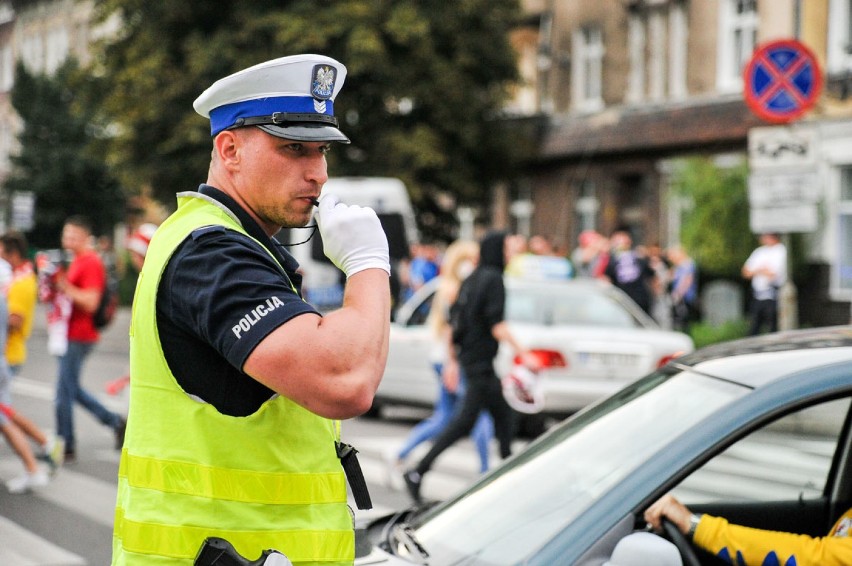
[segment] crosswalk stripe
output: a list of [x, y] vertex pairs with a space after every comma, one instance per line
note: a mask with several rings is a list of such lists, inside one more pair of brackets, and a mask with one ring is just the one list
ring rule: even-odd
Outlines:
[[39, 489], [37, 496], [54, 504], [82, 515], [93, 522], [112, 528], [115, 509], [116, 485], [65, 468], [59, 471], [49, 485], [44, 488]]
[[[41, 499], [73, 512], [84, 516], [93, 522], [112, 528], [116, 493], [116, 484], [104, 481], [82, 473], [76, 472], [66, 467], [60, 469], [48, 485], [34, 489], [33, 494]], [[0, 476], [6, 480], [22, 473], [22, 467], [18, 459], [5, 459], [0, 461]]]
[[[55, 385], [41, 381], [18, 376], [13, 379], [11, 388], [14, 395], [22, 395], [33, 398], [46, 401], [53, 401], [55, 397]], [[100, 403], [113, 412], [124, 413], [127, 409], [127, 401], [126, 396], [121, 396], [113, 397], [99, 391], [89, 389], [89, 392], [97, 398]]]
[[26, 378], [20, 376], [13, 378], [11, 390], [14, 394], [18, 394], [42, 400], [50, 401], [54, 399], [55, 395], [55, 388], [50, 384], [40, 381]]
[[83, 558], [53, 544], [49, 541], [21, 527], [12, 521], [0, 516], [0, 559], [0, 564], [7, 566], [86, 566], [86, 562]]

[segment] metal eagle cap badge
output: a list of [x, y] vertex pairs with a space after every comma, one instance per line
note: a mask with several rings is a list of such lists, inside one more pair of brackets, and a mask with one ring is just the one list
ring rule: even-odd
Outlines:
[[334, 85], [337, 74], [335, 67], [324, 64], [314, 65], [312, 76], [311, 93], [315, 99], [326, 100], [330, 98], [334, 91]]

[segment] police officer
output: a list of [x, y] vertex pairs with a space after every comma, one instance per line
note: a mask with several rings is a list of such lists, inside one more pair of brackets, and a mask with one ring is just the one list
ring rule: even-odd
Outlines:
[[346, 450], [341, 451], [339, 420], [360, 415], [370, 407], [387, 358], [390, 311], [388, 241], [372, 209], [344, 205], [328, 195], [319, 200], [317, 218], [326, 256], [347, 276], [343, 308], [323, 316], [301, 299], [296, 261], [271, 238], [282, 227], [303, 227], [309, 222], [327, 175], [326, 154], [333, 142], [349, 143], [338, 127], [333, 108], [347, 70], [335, 59], [317, 55], [295, 55], [266, 62], [218, 80], [195, 100], [194, 110], [210, 120], [213, 146], [207, 182], [196, 191], [178, 194], [178, 210], [160, 226], [151, 241], [137, 287], [131, 329], [131, 385], [129, 419], [120, 466], [112, 564], [190, 564], [207, 536], [226, 538], [242, 556], [255, 557], [267, 548], [284, 552], [294, 564], [351, 565], [354, 555], [354, 533], [344, 473]]

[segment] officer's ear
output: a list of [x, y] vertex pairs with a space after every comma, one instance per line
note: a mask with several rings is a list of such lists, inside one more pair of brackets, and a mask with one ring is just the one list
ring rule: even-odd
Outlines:
[[233, 169], [239, 165], [240, 155], [239, 150], [241, 143], [240, 137], [235, 130], [224, 130], [218, 133], [214, 139], [214, 152], [217, 159], [222, 165], [229, 169]]

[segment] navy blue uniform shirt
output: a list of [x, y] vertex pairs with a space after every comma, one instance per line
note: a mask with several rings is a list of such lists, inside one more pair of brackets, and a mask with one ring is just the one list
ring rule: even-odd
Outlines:
[[160, 339], [168, 365], [183, 390], [211, 404], [221, 413], [234, 416], [246, 416], [255, 412], [275, 392], [243, 373], [242, 368], [251, 351], [270, 333], [297, 315], [318, 312], [299, 297], [301, 278], [296, 272], [298, 264], [292, 256], [273, 242], [241, 207], [226, 194], [210, 186], [202, 185], [199, 192], [222, 203], [238, 217], [246, 232], [269, 248], [279, 259], [281, 266], [255, 241], [240, 233], [218, 225], [197, 229], [179, 246], [169, 261], [158, 288], [156, 311]]

